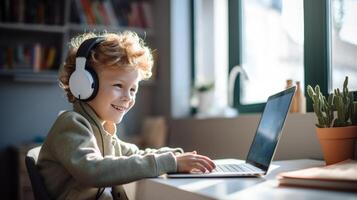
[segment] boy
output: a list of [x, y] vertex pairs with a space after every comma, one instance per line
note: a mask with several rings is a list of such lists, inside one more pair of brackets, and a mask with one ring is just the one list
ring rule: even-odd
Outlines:
[[51, 198], [58, 199], [128, 199], [121, 185], [144, 178], [153, 177], [170, 172], [189, 172], [197, 169], [203, 172], [212, 171], [215, 166], [211, 159], [193, 152], [184, 154], [181, 148], [168, 148], [139, 150], [137, 146], [121, 141], [116, 134], [116, 124], [120, 123], [125, 114], [133, 107], [138, 89], [139, 82], [150, 77], [153, 60], [150, 50], [134, 32], [125, 32], [120, 34], [114, 34], [106, 33], [99, 36], [92, 33], [88, 33], [72, 39], [69, 52], [59, 77], [61, 86], [67, 94], [68, 99], [73, 105], [73, 111], [66, 111], [59, 116], [50, 131], [41, 149], [38, 161], [40, 172], [44, 179], [45, 184]]

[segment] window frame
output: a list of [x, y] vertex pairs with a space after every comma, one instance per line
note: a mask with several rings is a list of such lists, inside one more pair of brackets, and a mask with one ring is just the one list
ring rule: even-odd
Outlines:
[[[305, 88], [309, 85], [314, 85], [319, 84], [322, 92], [324, 95], [328, 94], [329, 86], [329, 82], [328, 81], [331, 76], [330, 59], [330, 43], [329, 39], [330, 37], [329, 33], [330, 19], [330, 0], [326, 1], [327, 0], [303, 0], [304, 8], [304, 68]], [[229, 0], [229, 69], [231, 70], [233, 66], [242, 64], [242, 58], [241, 54], [242, 50], [242, 27], [241, 29], [242, 21], [242, 0]], [[235, 85], [234, 100], [234, 104], [240, 113], [247, 113], [262, 112], [265, 106], [265, 103], [251, 104], [240, 104], [240, 78], [238, 75]], [[309, 97], [307, 100], [307, 111], [312, 111], [312, 103]]]
[[[330, 30], [330, 0], [316, 0], [314, 1], [304, 0], [304, 66], [305, 88], [309, 85], [314, 86], [318, 84], [320, 88], [323, 95], [328, 95], [329, 91], [329, 80], [331, 80], [331, 53]], [[306, 98], [307, 102], [307, 111], [313, 111], [312, 105], [312, 101], [310, 98]], [[321, 13], [318, 16], [317, 13]]]
[[[242, 19], [243, 19], [241, 10], [242, 10], [242, 0], [229, 0], [228, 3], [229, 10], [228, 8], [229, 15], [228, 19], [229, 41], [229, 73], [234, 66], [242, 64], [242, 31], [241, 27], [242, 25]], [[236, 79], [234, 86], [233, 102], [234, 108], [237, 108], [240, 113], [262, 112], [264, 108], [265, 103], [252, 104], [244, 105], [240, 103], [241, 96], [240, 95], [240, 73]]]
[[[330, 83], [332, 73], [331, 66], [331, 39], [330, 35], [331, 5], [331, 0], [303, 0], [304, 16], [304, 89], [309, 85], [314, 86], [318, 84], [323, 94], [328, 95], [331, 91], [332, 87], [332, 83]], [[229, 34], [228, 38], [229, 42], [228, 46], [229, 48], [228, 55], [229, 73], [234, 66], [242, 64], [242, 28], [242, 0], [228, 0], [228, 28]], [[240, 101], [241, 98], [240, 93], [240, 75], [238, 75], [234, 87], [234, 92], [233, 96], [234, 100], [234, 107], [237, 108], [240, 113], [257, 113], [262, 112], [265, 106], [265, 103], [252, 104], [241, 104]], [[193, 0], [191, 0], [191, 10], [192, 44], [192, 83], [194, 83], [194, 61], [195, 57], [194, 52], [194, 35], [195, 31], [194, 16], [194, 11]], [[306, 100], [307, 112], [313, 111], [311, 100], [305, 92]], [[357, 101], [357, 91], [353, 91], [355, 99]]]

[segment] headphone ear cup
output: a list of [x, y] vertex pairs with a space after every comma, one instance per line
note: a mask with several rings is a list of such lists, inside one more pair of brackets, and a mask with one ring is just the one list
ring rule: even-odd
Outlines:
[[93, 68], [89, 67], [85, 69], [87, 70], [86, 71], [91, 75], [93, 81], [92, 82], [91, 87], [93, 90], [91, 96], [86, 99], [86, 101], [93, 100], [91, 99], [95, 98], [98, 92], [99, 86], [99, 81], [97, 73], [95, 72]]
[[94, 98], [97, 92], [98, 88], [98, 83], [97, 85], [98, 79], [96, 73], [93, 71], [85, 69], [86, 70], [76, 69], [72, 74], [70, 77], [69, 82], [69, 87], [71, 92], [77, 99], [85, 101], [88, 101]]

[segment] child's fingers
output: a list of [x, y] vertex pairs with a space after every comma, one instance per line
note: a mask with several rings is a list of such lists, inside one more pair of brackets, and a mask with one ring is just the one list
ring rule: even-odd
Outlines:
[[192, 171], [194, 169], [198, 169], [199, 170], [203, 173], [207, 172], [206, 171], [206, 168], [200, 163], [199, 162], [195, 162], [193, 166], [193, 167]]
[[198, 162], [202, 165], [209, 171], [211, 172], [214, 168], [209, 162], [201, 158], [197, 158], [197, 162]]
[[209, 163], [212, 168], [214, 169], [216, 166], [214, 162], [209, 158], [206, 156], [200, 155], [196, 155], [196, 157], [197, 157], [204, 160]]
[[196, 156], [197, 152], [195, 151], [191, 151], [193, 152], [186, 152], [183, 154], [181, 155], [190, 155], [195, 154]]

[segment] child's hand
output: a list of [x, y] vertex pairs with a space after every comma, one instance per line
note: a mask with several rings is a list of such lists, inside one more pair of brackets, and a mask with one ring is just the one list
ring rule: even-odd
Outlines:
[[176, 155], [178, 172], [182, 172], [187, 173], [191, 172], [194, 170], [198, 170], [204, 173], [207, 171], [211, 172], [216, 166], [215, 165], [211, 159], [205, 156], [197, 154], [196, 151], [192, 151], [194, 152], [188, 152], [180, 155]]

